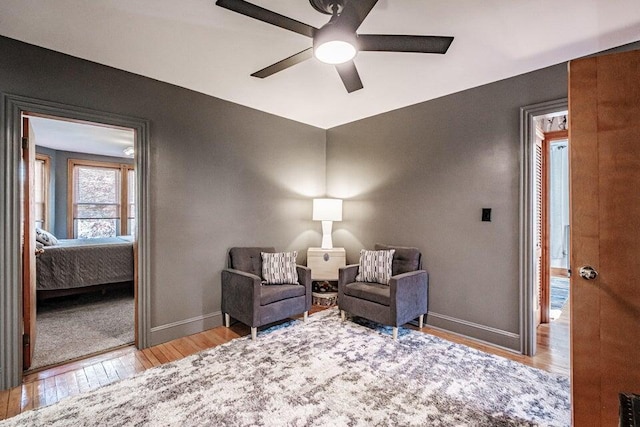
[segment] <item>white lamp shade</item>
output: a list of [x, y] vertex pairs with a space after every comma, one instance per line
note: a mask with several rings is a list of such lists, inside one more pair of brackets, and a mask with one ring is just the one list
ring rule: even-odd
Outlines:
[[324, 198], [322, 199], [313, 199], [313, 220], [322, 221], [342, 221], [342, 199], [332, 199]]

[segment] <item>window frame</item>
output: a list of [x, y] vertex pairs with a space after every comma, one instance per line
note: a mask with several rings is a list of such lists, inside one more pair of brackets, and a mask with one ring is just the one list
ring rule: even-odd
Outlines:
[[43, 168], [43, 181], [42, 183], [43, 187], [42, 191], [43, 199], [43, 214], [42, 229], [49, 231], [51, 231], [49, 227], [51, 226], [49, 219], [50, 215], [49, 208], [50, 183], [51, 163], [51, 157], [45, 154], [36, 153], [35, 158], [36, 162], [41, 161], [44, 163]]
[[120, 177], [119, 224], [116, 234], [118, 236], [133, 234], [133, 230], [129, 230], [129, 214], [128, 207], [129, 203], [128, 192], [128, 179], [129, 171], [135, 171], [135, 165], [131, 164], [78, 159], [69, 159], [68, 164], [67, 187], [67, 235], [69, 239], [77, 239], [74, 224], [74, 207], [76, 203], [76, 198], [74, 180], [74, 168], [78, 166], [114, 169], [119, 171]]

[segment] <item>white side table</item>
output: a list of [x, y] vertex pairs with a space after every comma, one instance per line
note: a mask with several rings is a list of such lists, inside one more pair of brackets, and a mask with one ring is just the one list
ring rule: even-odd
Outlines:
[[346, 253], [344, 248], [334, 248], [330, 249], [316, 248], [309, 248], [307, 254], [307, 265], [311, 270], [311, 279], [317, 281], [338, 281], [338, 268], [346, 266]]

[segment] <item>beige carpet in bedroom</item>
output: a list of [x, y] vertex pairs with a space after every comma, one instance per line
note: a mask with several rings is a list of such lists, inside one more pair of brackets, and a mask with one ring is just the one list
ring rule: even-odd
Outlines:
[[39, 302], [36, 323], [37, 336], [33, 362], [30, 370], [36, 369], [89, 355], [134, 342], [134, 304], [133, 291], [128, 289], [107, 291], [103, 296], [100, 292], [51, 299]]

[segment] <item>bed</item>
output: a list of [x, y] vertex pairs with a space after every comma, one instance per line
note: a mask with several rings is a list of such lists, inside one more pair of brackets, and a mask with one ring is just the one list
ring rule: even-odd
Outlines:
[[134, 279], [133, 240], [131, 236], [120, 236], [111, 238], [79, 239], [59, 239], [57, 244], [52, 246], [45, 246], [42, 253], [36, 259], [36, 285], [38, 299], [108, 288], [116, 285], [131, 284]]

